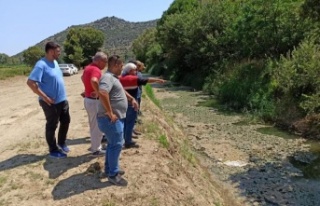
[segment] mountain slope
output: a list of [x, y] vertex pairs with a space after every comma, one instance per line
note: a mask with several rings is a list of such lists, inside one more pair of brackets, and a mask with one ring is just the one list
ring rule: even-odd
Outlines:
[[[123, 56], [127, 55], [131, 56], [132, 54], [131, 49], [131, 45], [134, 39], [135, 39], [146, 29], [151, 28], [156, 26], [157, 19], [155, 20], [144, 22], [129, 22], [119, 18], [112, 16], [114, 17], [106, 17], [96, 21], [87, 24], [70, 26], [66, 29], [43, 40], [35, 45], [44, 48], [45, 43], [49, 41], [54, 41], [62, 45], [70, 28], [90, 26], [100, 30], [104, 32], [105, 38], [104, 49], [110, 54], [117, 54]], [[23, 51], [15, 55], [16, 58], [22, 55]]]

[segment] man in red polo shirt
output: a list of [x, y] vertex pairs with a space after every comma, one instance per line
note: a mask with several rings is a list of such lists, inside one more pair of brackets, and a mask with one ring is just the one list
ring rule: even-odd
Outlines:
[[88, 115], [88, 120], [90, 129], [91, 145], [91, 151], [93, 155], [100, 155], [106, 153], [101, 147], [101, 141], [103, 137], [103, 134], [98, 127], [97, 120], [96, 118], [99, 99], [98, 93], [99, 89], [99, 81], [101, 77], [101, 71], [105, 68], [107, 64], [108, 58], [106, 54], [102, 52], [97, 52], [93, 58], [92, 63], [85, 67], [82, 77], [82, 80], [85, 88], [84, 97], [84, 105]]

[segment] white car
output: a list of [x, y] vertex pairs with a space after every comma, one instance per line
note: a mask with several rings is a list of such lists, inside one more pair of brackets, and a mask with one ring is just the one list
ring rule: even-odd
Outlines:
[[73, 74], [78, 74], [78, 68], [73, 64], [68, 64], [68, 67], [69, 65], [72, 69]]
[[70, 64], [59, 64], [59, 66], [64, 76], [65, 75], [69, 76], [73, 75], [73, 70], [71, 66], [68, 65]]

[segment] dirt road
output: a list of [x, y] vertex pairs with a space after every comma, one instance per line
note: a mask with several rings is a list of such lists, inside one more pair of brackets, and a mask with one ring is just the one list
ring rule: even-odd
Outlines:
[[[0, 148], [0, 152], [12, 149], [16, 143], [26, 142], [34, 138], [42, 138], [44, 134], [43, 132], [45, 120], [42, 109], [37, 102], [37, 97], [29, 88], [26, 84], [27, 78], [22, 76], [3, 81], [0, 81], [1, 98], [0, 101], [0, 137], [1, 141]], [[80, 78], [80, 74], [74, 76], [65, 78], [69, 102], [71, 103], [70, 112], [72, 116], [72, 121], [69, 136], [71, 139], [76, 137], [82, 133], [78, 132], [81, 125], [86, 119], [85, 113], [83, 111], [83, 100], [79, 95], [83, 88], [81, 84], [79, 84]]]

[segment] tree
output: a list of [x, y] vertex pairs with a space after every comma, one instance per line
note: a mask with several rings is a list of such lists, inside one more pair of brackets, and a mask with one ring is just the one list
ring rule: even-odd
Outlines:
[[0, 64], [4, 64], [8, 63], [8, 59], [10, 58], [7, 54], [1, 53], [0, 54]]
[[75, 65], [80, 68], [83, 61], [84, 60], [83, 55], [83, 49], [79, 46], [74, 46], [74, 53], [69, 55], [68, 56], [68, 57], [74, 65]]
[[33, 47], [29, 47], [26, 51], [25, 50], [23, 54], [24, 62], [28, 65], [33, 66], [39, 59], [45, 55], [44, 51], [40, 48], [36, 46], [31, 46]]
[[156, 44], [155, 38], [156, 30], [155, 28], [151, 28], [146, 30], [137, 38], [133, 41], [132, 48], [133, 51], [136, 56], [136, 58], [143, 62], [144, 62], [148, 61], [146, 52], [152, 47], [155, 42]]
[[158, 26], [161, 26], [166, 20], [168, 16], [175, 14], [184, 13], [188, 13], [192, 12], [201, 5], [199, 0], [175, 0], [170, 6], [167, 11], [164, 12], [162, 16], [158, 22]]
[[320, 19], [320, 5], [318, 0], [305, 0], [305, 1], [301, 7], [301, 16], [305, 17], [306, 18], [308, 17], [315, 21], [319, 21]]
[[96, 52], [100, 50], [103, 45], [105, 37], [103, 32], [99, 30], [95, 29], [91, 27], [80, 27], [78, 28], [71, 28], [68, 33], [66, 39], [64, 43], [64, 53], [65, 51], [64, 61], [69, 63], [73, 63], [78, 66], [82, 65], [82, 66], [87, 64], [91, 62], [91, 57], [95, 55]]

